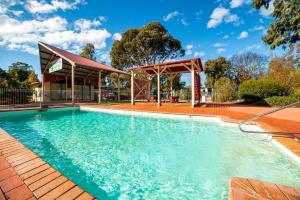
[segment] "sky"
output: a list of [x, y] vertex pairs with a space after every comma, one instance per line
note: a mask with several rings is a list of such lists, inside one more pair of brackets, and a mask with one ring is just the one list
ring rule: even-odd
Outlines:
[[[109, 53], [113, 42], [120, 39], [123, 32], [130, 28], [139, 28], [153, 21], [158, 21], [162, 23], [172, 36], [181, 41], [182, 46], [186, 51], [186, 56], [180, 59], [200, 57], [203, 63], [207, 60], [222, 56], [229, 58], [234, 54], [250, 51], [271, 55], [269, 48], [261, 40], [273, 18], [270, 16], [273, 10], [272, 3], [269, 9], [253, 10], [252, 5], [252, 0], [125, 0], [21, 0], [0, 0], [0, 67], [6, 69], [11, 63], [19, 61], [31, 64], [39, 75], [40, 70], [37, 41], [42, 41], [78, 54], [86, 43], [93, 43], [97, 51], [97, 60], [110, 63]], [[280, 54], [280, 50], [274, 53]]]

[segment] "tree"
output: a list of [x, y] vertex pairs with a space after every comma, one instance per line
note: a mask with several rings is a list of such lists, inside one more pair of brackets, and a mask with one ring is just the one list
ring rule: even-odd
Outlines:
[[[276, 57], [271, 60], [269, 64], [269, 67], [267, 77], [270, 79], [281, 83], [289, 88], [289, 92], [293, 92], [295, 90], [300, 89], [300, 75], [299, 60], [298, 55], [293, 55], [293, 49], [290, 49], [287, 53], [287, 54], [280, 57]], [[300, 45], [298, 47], [300, 50]]]
[[96, 61], [95, 50], [95, 48], [93, 44], [89, 43], [87, 43], [86, 46], [85, 46], [80, 54], [80, 56], [85, 57], [83, 58], [88, 58], [88, 59]]
[[265, 66], [268, 60], [267, 56], [253, 52], [247, 52], [240, 54], [236, 54], [231, 57], [230, 61], [232, 65], [231, 72], [230, 70], [230, 75], [236, 83], [238, 85], [243, 82], [250, 79], [257, 79], [263, 76], [266, 70]]
[[253, 0], [253, 6], [255, 9], [259, 9], [263, 7], [268, 8], [270, 7], [270, 3], [275, 2], [273, 3], [274, 9], [272, 15], [276, 20], [272, 23], [270, 25], [266, 35], [263, 37], [263, 41], [270, 46], [271, 49], [275, 49], [278, 46], [283, 46], [284, 48], [288, 45], [294, 44], [300, 41], [300, 31], [299, 27], [300, 21], [300, 0], [273, 0], [275, 1], [267, 0]]
[[128, 30], [122, 34], [122, 40], [115, 40], [110, 53], [112, 66], [124, 70], [130, 67], [143, 65], [148, 64], [153, 64], [163, 62], [168, 59], [173, 59], [179, 56], [184, 56], [185, 52], [181, 45], [180, 41], [176, 39], [171, 35], [168, 32], [159, 22], [152, 22], [139, 29], [134, 28]]
[[3, 70], [0, 66], [0, 88], [3, 87], [7, 87], [8, 85], [7, 78], [7, 74], [5, 70]]
[[226, 77], [221, 77], [215, 82], [214, 86], [214, 90], [213, 101], [218, 102], [223, 102], [232, 101], [237, 99], [237, 87], [234, 81], [233, 81]]
[[206, 86], [209, 87], [214, 87], [215, 83], [219, 78], [224, 77], [230, 77], [231, 63], [223, 57], [218, 57], [217, 59], [209, 60], [205, 62], [205, 72], [204, 70], [206, 77]]
[[[37, 79], [37, 76], [34, 71], [32, 66], [26, 63], [21, 62], [17, 62], [12, 64], [9, 67], [8, 74], [7, 72], [8, 87], [13, 88], [22, 89], [26, 89], [31, 88], [31, 82], [29, 82], [34, 80], [33, 79], [32, 77], [35, 76]], [[29, 79], [30, 75], [31, 76], [30, 80]]]

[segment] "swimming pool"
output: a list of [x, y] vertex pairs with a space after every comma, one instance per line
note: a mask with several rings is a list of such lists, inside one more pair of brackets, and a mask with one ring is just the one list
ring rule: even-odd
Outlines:
[[300, 186], [300, 167], [271, 143], [262, 141], [258, 136], [242, 134], [236, 127], [222, 126], [218, 123], [214, 122], [166, 119], [150, 117], [131, 116], [83, 111], [77, 108], [67, 109], [54, 109], [43, 112], [32, 111], [0, 113], [0, 127], [12, 135], [62, 173], [81, 187], [95, 196], [104, 199], [228, 199], [229, 181], [232, 176], [248, 177], [298, 187]]

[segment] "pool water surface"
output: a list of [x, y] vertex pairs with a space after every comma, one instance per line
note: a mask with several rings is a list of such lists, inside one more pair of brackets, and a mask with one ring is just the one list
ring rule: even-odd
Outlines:
[[255, 135], [248, 135], [239, 131], [237, 127], [223, 126], [218, 123], [201, 121], [165, 119], [159, 118], [121, 115], [83, 111], [78, 108], [73, 109], [54, 109], [43, 112], [35, 111], [0, 113], [0, 126], [55, 168], [88, 192], [101, 199], [228, 199], [229, 187], [229, 181], [231, 177], [238, 176], [257, 179], [296, 187], [300, 186], [300, 166], [288, 157], [271, 143]]

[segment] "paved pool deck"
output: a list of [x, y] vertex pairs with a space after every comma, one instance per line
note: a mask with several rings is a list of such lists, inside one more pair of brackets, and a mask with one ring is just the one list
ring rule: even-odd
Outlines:
[[54, 199], [63, 200], [69, 200], [73, 199], [80, 200], [92, 200], [96, 198], [86, 192], [59, 172], [57, 171], [26, 147], [16, 140], [16, 139], [0, 128], [0, 200], [35, 200], [33, 199], [50, 200]]

